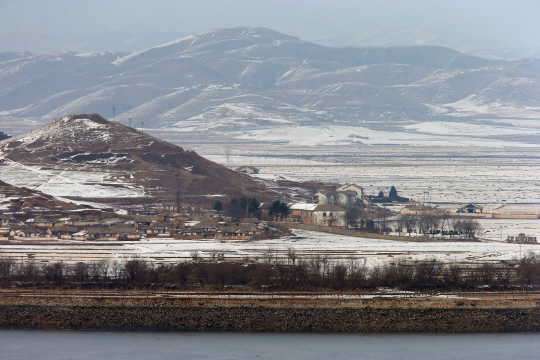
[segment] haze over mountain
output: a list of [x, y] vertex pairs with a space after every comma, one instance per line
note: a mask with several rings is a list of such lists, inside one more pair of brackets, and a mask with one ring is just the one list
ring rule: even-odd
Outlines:
[[207, 31], [134, 53], [105, 52], [81, 54], [66, 52], [37, 55], [22, 53], [2, 55], [12, 60], [0, 62], [0, 116], [6, 130], [16, 132], [26, 124], [42, 124], [69, 113], [91, 113], [112, 114], [112, 106], [116, 108], [116, 120], [128, 124], [130, 117], [136, 126], [144, 120], [144, 127], [174, 131], [243, 131], [287, 124], [304, 125], [337, 122], [353, 126], [363, 122], [397, 124], [413, 121], [489, 121], [508, 118], [530, 120], [540, 118], [540, 59], [511, 60], [491, 60], [467, 55], [444, 47], [424, 46], [378, 48], [329, 48], [264, 28], [235, 27]]
[[55, 196], [90, 199], [108, 199], [117, 201], [121, 198], [152, 196], [175, 198], [182, 196], [230, 195], [235, 196], [247, 195], [265, 197], [265, 189], [255, 181], [199, 156], [193, 151], [186, 151], [181, 148], [119, 123], [107, 120], [96, 114], [81, 114], [59, 118], [42, 127], [0, 142], [0, 180], [18, 186], [25, 186]]
[[387, 28], [363, 32], [355, 36], [343, 37], [327, 37], [313, 40], [313, 41], [326, 46], [354, 46], [358, 47], [369, 46], [383, 47], [398, 46], [418, 46], [422, 45], [435, 46], [443, 46], [469, 55], [492, 59], [540, 58], [540, 47], [522, 46], [509, 44], [504, 42], [492, 40], [479, 39], [450, 32], [438, 31], [429, 31], [410, 28], [399, 29], [393, 28]]

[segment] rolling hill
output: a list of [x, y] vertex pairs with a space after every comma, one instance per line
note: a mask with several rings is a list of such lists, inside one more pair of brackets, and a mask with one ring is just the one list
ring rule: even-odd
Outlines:
[[201, 157], [193, 151], [188, 151], [117, 122], [107, 120], [96, 114], [79, 114], [58, 118], [42, 127], [0, 142], [0, 179], [15, 186], [25, 186], [51, 195], [73, 199], [96, 199], [104, 201], [150, 197], [158, 198], [195, 197], [211, 199], [215, 195], [239, 196], [243, 195], [256, 196], [261, 199], [269, 198], [265, 188], [251, 179]]

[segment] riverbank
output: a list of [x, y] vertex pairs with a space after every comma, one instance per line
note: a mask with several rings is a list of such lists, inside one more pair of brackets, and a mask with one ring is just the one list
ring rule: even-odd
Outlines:
[[407, 300], [393, 299], [389, 300], [373, 299], [369, 300], [275, 299], [158, 299], [87, 298], [65, 296], [36, 298], [0, 296], [0, 328], [74, 329], [204, 330], [248, 331], [257, 332], [340, 332], [363, 333], [404, 332], [455, 333], [491, 332], [517, 332], [540, 331], [540, 303], [536, 300]]

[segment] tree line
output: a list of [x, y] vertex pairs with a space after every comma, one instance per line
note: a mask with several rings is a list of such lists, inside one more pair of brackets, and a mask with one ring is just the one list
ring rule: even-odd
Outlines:
[[0, 132], [0, 141], [3, 140], [10, 138], [11, 136], [1, 131]]
[[[261, 204], [254, 198], [243, 197], [239, 200], [233, 197], [230, 202], [225, 204], [219, 200], [214, 202], [213, 209], [219, 214], [223, 211], [228, 216], [234, 219], [238, 219], [239, 220], [246, 217], [261, 218], [263, 214], [260, 207]], [[290, 207], [284, 202], [277, 200], [275, 200], [268, 209], [268, 218], [277, 221], [278, 219], [282, 221], [290, 215]]]
[[258, 262], [223, 262], [187, 261], [174, 264], [158, 264], [133, 257], [124, 261], [98, 261], [87, 263], [81, 262], [71, 265], [60, 262], [39, 264], [34, 261], [16, 261], [8, 257], [0, 257], [0, 285], [7, 287], [58, 288], [68, 289], [89, 288], [124, 289], [134, 288], [171, 289], [191, 290], [196, 289], [218, 290], [227, 287], [241, 288], [247, 290], [273, 289], [279, 291], [361, 290], [388, 287], [405, 290], [439, 289], [443, 290], [462, 289], [506, 289], [519, 286], [540, 285], [540, 256], [529, 252], [521, 260], [492, 263], [488, 262], [476, 264], [444, 263], [435, 259], [418, 261], [398, 260], [369, 268], [365, 258], [340, 262], [332, 261], [326, 257], [300, 259], [294, 249], [290, 249], [285, 258], [270, 253], [260, 258]]
[[482, 231], [482, 227], [478, 220], [472, 219], [454, 217], [444, 214], [424, 214], [420, 215], [408, 214], [403, 214], [396, 217], [389, 210], [383, 209], [373, 213], [364, 212], [361, 208], [355, 207], [347, 209], [347, 218], [349, 227], [361, 229], [372, 232], [383, 233], [389, 232], [404, 233], [418, 233], [426, 235], [441, 235], [471, 239], [478, 237]]

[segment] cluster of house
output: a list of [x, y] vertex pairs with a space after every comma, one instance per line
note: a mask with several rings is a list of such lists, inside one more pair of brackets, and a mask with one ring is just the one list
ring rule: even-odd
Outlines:
[[4, 215], [0, 215], [0, 240], [25, 241], [47, 241], [70, 240], [88, 241], [89, 240], [140, 240], [140, 235], [135, 223], [119, 219], [112, 219], [102, 220], [100, 215], [91, 215], [82, 216], [77, 214], [73, 214], [66, 217], [54, 219], [40, 216], [30, 218], [23, 222], [18, 221], [11, 217]]
[[537, 237], [526, 236], [525, 233], [521, 233], [517, 236], [507, 236], [507, 238], [506, 242], [510, 243], [525, 244], [536, 244], [537, 242]]
[[466, 216], [473, 217], [486, 217], [484, 213], [482, 207], [474, 204], [469, 204], [461, 206], [455, 209], [441, 209], [416, 202], [411, 205], [407, 206], [400, 210], [401, 215], [440, 215], [449, 214]]
[[346, 226], [346, 216], [347, 210], [341, 206], [357, 205], [363, 202], [364, 198], [363, 188], [355, 184], [351, 184], [347, 183], [339, 187], [335, 190], [329, 191], [317, 191], [314, 195], [312, 203], [294, 203], [289, 206], [290, 212], [289, 216], [286, 220], [290, 222], [321, 226], [334, 227], [342, 227]]
[[290, 214], [287, 219], [288, 221], [311, 225], [335, 227], [342, 227], [346, 226], [346, 209], [343, 208], [336, 205], [325, 204], [296, 203], [291, 205], [290, 206]]
[[165, 204], [158, 207], [161, 212], [150, 215], [126, 215], [103, 219], [103, 214], [72, 214], [66, 217], [53, 219], [49, 217], [39, 216], [29, 218], [25, 221], [18, 221], [9, 215], [0, 215], [0, 241], [13, 241], [22, 242], [35, 241], [42, 242], [63, 240], [86, 241], [136, 241], [142, 238], [163, 237], [178, 239], [200, 239], [207, 238], [248, 240], [258, 238], [272, 238], [280, 235], [279, 230], [268, 227], [266, 223], [254, 218], [247, 218], [239, 222], [227, 222], [222, 218], [217, 217], [201, 216], [202, 209], [179, 208]]
[[430, 206], [416, 202], [401, 209], [400, 212], [403, 215], [448, 215], [464, 217], [481, 218], [512, 219], [536, 219], [540, 218], [540, 215], [538, 211], [529, 211], [523, 212], [509, 211], [505, 211], [503, 206], [496, 209], [486, 209], [479, 205], [470, 203], [456, 207], [440, 208], [437, 206]]
[[320, 191], [316, 192], [314, 196], [313, 203], [319, 204], [334, 205], [355, 205], [364, 202], [364, 195], [363, 188], [355, 184], [348, 184], [348, 183], [339, 187], [334, 191]]

